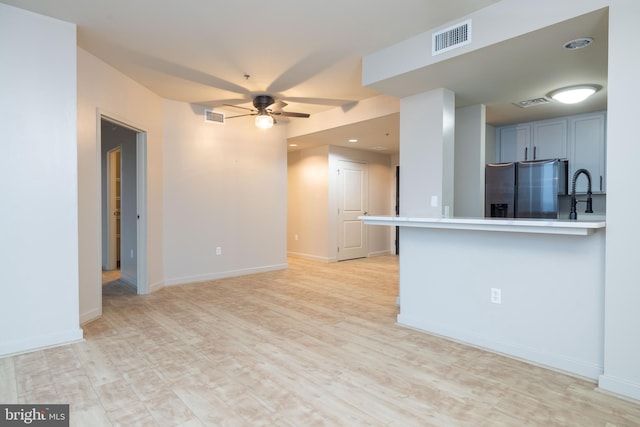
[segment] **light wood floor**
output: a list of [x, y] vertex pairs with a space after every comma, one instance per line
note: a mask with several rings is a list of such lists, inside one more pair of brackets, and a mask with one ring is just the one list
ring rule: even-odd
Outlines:
[[640, 426], [640, 406], [593, 390], [596, 384], [395, 325], [398, 270], [396, 257], [389, 256], [329, 264], [292, 259], [288, 270], [166, 288], [148, 296], [135, 296], [133, 289], [117, 281], [104, 285], [103, 317], [84, 326], [86, 342], [0, 359], [0, 403], [70, 403], [71, 425], [86, 426], [202, 426], [570, 426]]

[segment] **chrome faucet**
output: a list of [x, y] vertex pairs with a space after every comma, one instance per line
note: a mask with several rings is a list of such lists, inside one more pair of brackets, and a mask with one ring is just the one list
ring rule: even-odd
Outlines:
[[[586, 202], [586, 208], [585, 213], [593, 213], [592, 202], [592, 189], [591, 176], [587, 169], [579, 169], [573, 174], [571, 197], [571, 210], [569, 216], [569, 220], [576, 220], [577, 216], [576, 207], [578, 202]], [[577, 200], [575, 195], [576, 191], [576, 180], [580, 174], [585, 174], [588, 181], [587, 200]]]

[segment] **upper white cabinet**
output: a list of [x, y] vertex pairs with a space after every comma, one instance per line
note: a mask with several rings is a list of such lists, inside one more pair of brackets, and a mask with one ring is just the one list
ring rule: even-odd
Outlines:
[[528, 124], [520, 124], [522, 125], [517, 125], [501, 127], [497, 129], [497, 140], [498, 148], [497, 152], [499, 157], [497, 162], [504, 162], [523, 161], [528, 153], [528, 149], [531, 144], [531, 126]]
[[[597, 112], [599, 113], [586, 114], [575, 116], [569, 118], [569, 140], [570, 144], [569, 171], [571, 180], [575, 171], [582, 168], [588, 170], [592, 178], [592, 191], [595, 193], [606, 193], [605, 159], [606, 112]], [[576, 193], [586, 193], [588, 184], [586, 177], [582, 175], [576, 180]]]
[[[604, 193], [606, 189], [605, 154], [606, 150], [606, 111], [539, 121], [504, 126], [496, 129], [496, 157], [498, 162], [507, 162], [558, 158], [569, 160], [569, 180], [570, 184], [575, 171], [582, 168], [587, 169], [592, 177], [592, 193]], [[581, 175], [576, 182], [576, 193], [587, 193], [587, 179]]]
[[536, 122], [532, 123], [532, 131], [533, 135], [532, 140], [533, 156], [532, 160], [545, 159], [553, 159], [555, 158], [564, 159], [568, 158], [567, 127], [567, 119], [555, 119]]
[[499, 162], [505, 162], [559, 158], [567, 158], [568, 146], [567, 133], [568, 123], [566, 118], [533, 122], [506, 126], [498, 128], [497, 137]]

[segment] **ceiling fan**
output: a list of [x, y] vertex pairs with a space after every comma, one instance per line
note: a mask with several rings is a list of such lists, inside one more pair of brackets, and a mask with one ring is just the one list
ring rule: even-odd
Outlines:
[[281, 101], [276, 102], [272, 96], [266, 95], [258, 95], [253, 100], [253, 105], [256, 109], [247, 108], [229, 104], [223, 104], [223, 105], [250, 111], [250, 113], [227, 117], [227, 119], [239, 117], [252, 116], [256, 116], [255, 121], [256, 126], [264, 129], [271, 128], [276, 121], [274, 116], [307, 118], [311, 115], [306, 113], [287, 112], [281, 110], [287, 105], [285, 102]]

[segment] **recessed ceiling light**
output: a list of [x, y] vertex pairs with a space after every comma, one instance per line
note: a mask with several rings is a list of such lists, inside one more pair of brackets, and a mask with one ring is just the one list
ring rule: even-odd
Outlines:
[[296, 147], [299, 145], [297, 144], [293, 143], [288, 145], [291, 147]]
[[354, 143], [358, 142], [358, 139], [349, 139], [348, 142], [350, 143]]
[[576, 85], [555, 90], [547, 95], [551, 98], [559, 102], [567, 104], [575, 104], [583, 101], [600, 89], [600, 86], [592, 85]]
[[563, 45], [565, 49], [572, 50], [580, 49], [588, 46], [593, 43], [593, 39], [585, 37], [586, 38], [580, 38], [572, 40], [568, 42]]

